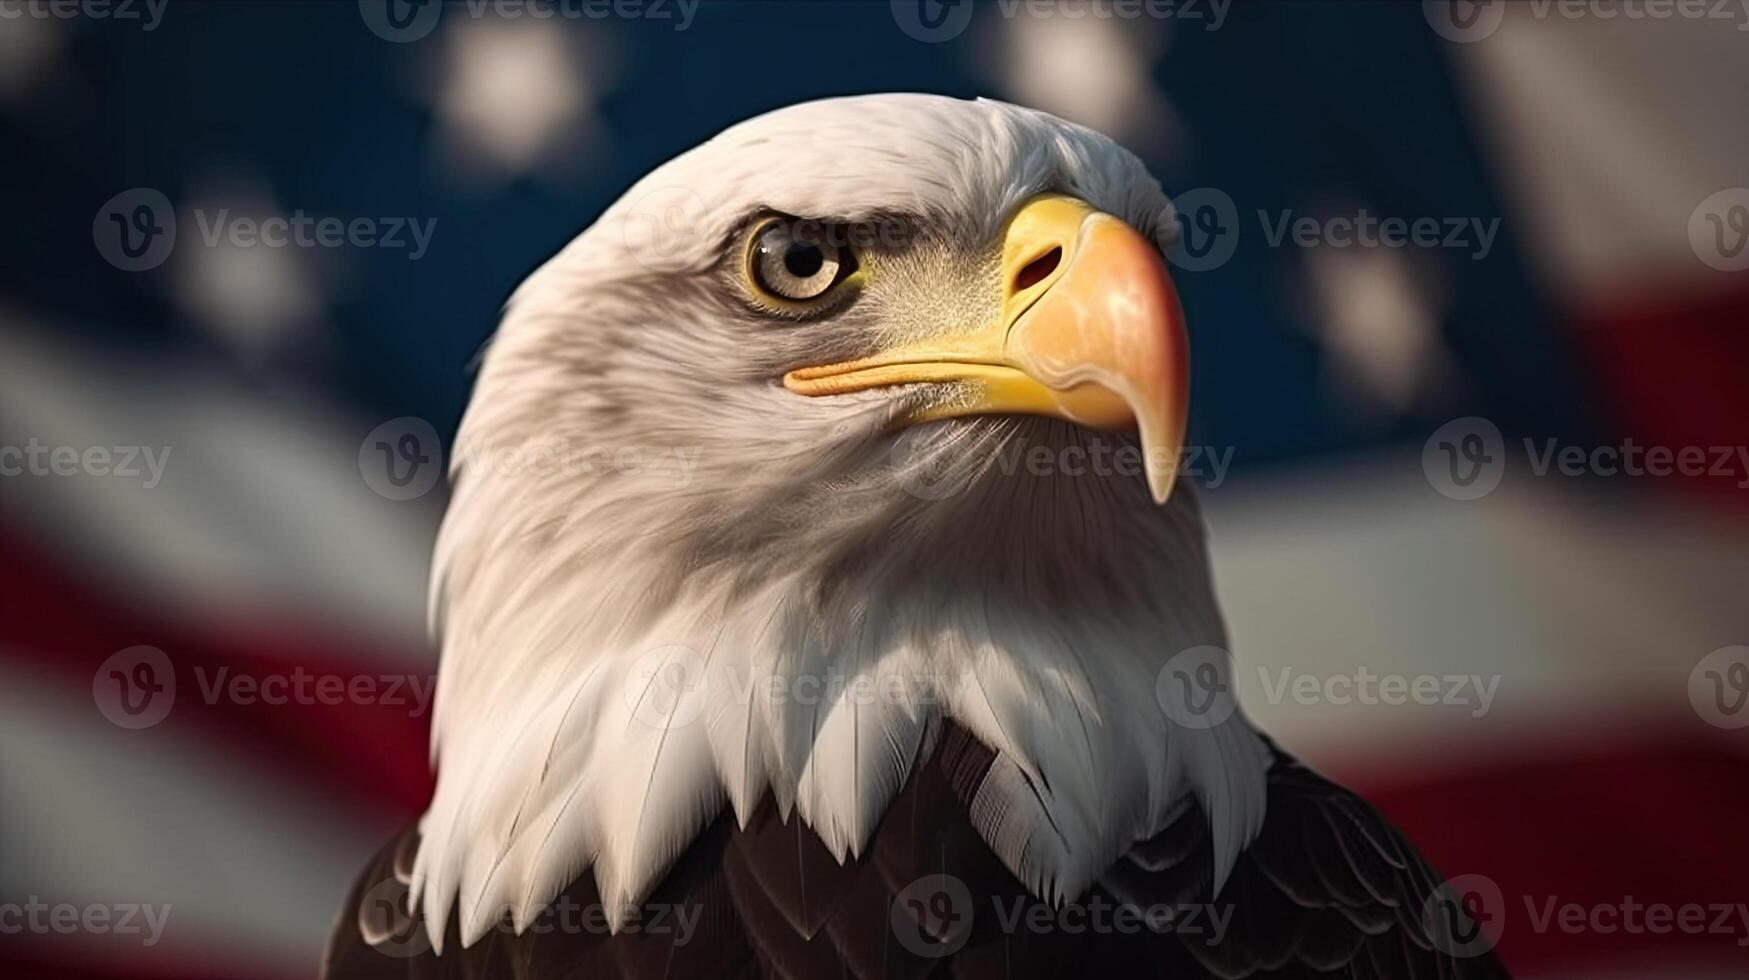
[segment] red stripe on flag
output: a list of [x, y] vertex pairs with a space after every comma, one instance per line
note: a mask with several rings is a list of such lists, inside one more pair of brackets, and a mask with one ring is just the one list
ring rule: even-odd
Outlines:
[[[331, 799], [364, 802], [384, 811], [385, 826], [399, 825], [418, 813], [429, 799], [432, 783], [428, 760], [429, 705], [416, 717], [416, 705], [384, 703], [395, 678], [401, 678], [399, 698], [412, 699], [410, 671], [398, 661], [303, 625], [277, 622], [253, 624], [249, 630], [212, 623], [173, 622], [158, 612], [112, 596], [74, 577], [48, 554], [9, 530], [0, 527], [0, 550], [13, 559], [0, 565], [0, 593], [7, 607], [0, 619], [0, 642], [9, 658], [23, 657], [89, 691], [98, 669], [113, 653], [144, 644], [165, 651], [177, 678], [174, 705], [164, 723], [258, 753], [263, 767], [283, 771]], [[241, 701], [220, 684], [237, 677], [290, 679], [301, 671], [304, 677], [383, 678], [370, 704], [343, 695], [336, 704], [312, 697], [265, 704], [258, 694]], [[428, 674], [417, 683], [431, 684]], [[94, 700], [93, 717], [101, 717]]]
[[[1597, 743], [1582, 755], [1564, 751], [1546, 759], [1512, 758], [1461, 770], [1434, 760], [1408, 780], [1377, 773], [1331, 772], [1367, 795], [1448, 875], [1479, 873], [1494, 879], [1507, 899], [1500, 953], [1516, 970], [1597, 963], [1631, 950], [1705, 951], [1749, 966], [1746, 933], [1653, 934], [1538, 927], [1529, 909], [1574, 904], [1590, 909], [1623, 904], [1730, 905], [1746, 900], [1742, 870], [1749, 867], [1749, 835], [1742, 834], [1742, 814], [1749, 812], [1749, 753], [1702, 724], [1610, 742], [1600, 719]], [[395, 674], [385, 658], [301, 628], [264, 627], [250, 634], [177, 623], [111, 599], [65, 573], [49, 557], [0, 529], [0, 549], [16, 559], [0, 568], [0, 594], [8, 605], [0, 621], [0, 642], [88, 689], [97, 668], [114, 651], [144, 643], [164, 649], [175, 665], [179, 689], [176, 706], [164, 724], [189, 726], [249, 747], [268, 765], [316, 787], [333, 800], [375, 802], [391, 823], [411, 819], [429, 798], [430, 780], [426, 759], [427, 720], [384, 705], [244, 705], [202, 698], [196, 670], [256, 674], [304, 669], [321, 673]], [[234, 975], [191, 971], [190, 976]]]
[[[1679, 301], [1668, 295], [1639, 302], [1622, 301], [1608, 308], [1584, 310], [1577, 315], [1572, 335], [1602, 388], [1599, 394], [1619, 425], [1619, 434], [1647, 447], [1732, 449], [1728, 472], [1670, 481], [1740, 506], [1749, 506], [1749, 490], [1737, 485], [1749, 479], [1749, 468], [1734, 451], [1749, 444], [1749, 328], [1749, 276], [1738, 276], [1732, 288], [1701, 299]], [[1708, 466], [1716, 462], [1709, 452]]]
[[[1743, 832], [1743, 815], [1749, 812], [1749, 743], [1702, 725], [1611, 738], [1599, 718], [1596, 747], [1581, 757], [1566, 755], [1539, 761], [1512, 757], [1472, 771], [1434, 770], [1392, 785], [1354, 773], [1346, 780], [1408, 834], [1444, 875], [1483, 874], [1499, 885], [1506, 903], [1498, 953], [1515, 972], [1552, 967], [1609, 966], [1616, 955], [1660, 950], [1707, 953], [1749, 970], [1749, 928], [1734, 907], [1749, 900], [1749, 835]], [[1607, 910], [1593, 927], [1590, 910], [1619, 908], [1629, 901], [1642, 905], [1732, 907], [1728, 932], [1716, 931], [1710, 911], [1703, 934], [1630, 932]], [[1545, 913], [1572, 904], [1588, 913], [1585, 928], [1571, 932]]]
[[171, 956], [154, 949], [136, 950], [125, 956], [96, 954], [65, 937], [49, 940], [8, 937], [8, 947], [0, 950], [0, 975], [21, 980], [52, 978], [56, 980], [289, 980], [311, 976], [315, 969], [315, 957], [307, 964], [288, 964], [274, 969], [258, 963], [251, 967], [219, 956], [210, 962], [192, 963], [186, 955]]

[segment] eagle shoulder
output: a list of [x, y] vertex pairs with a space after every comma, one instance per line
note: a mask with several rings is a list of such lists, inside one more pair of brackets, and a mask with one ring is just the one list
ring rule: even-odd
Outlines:
[[1160, 834], [1139, 843], [1078, 900], [1056, 908], [1029, 894], [978, 834], [970, 806], [996, 755], [951, 723], [887, 812], [864, 853], [841, 864], [799, 818], [784, 819], [768, 799], [743, 828], [726, 812], [683, 854], [619, 932], [610, 934], [592, 876], [584, 872], [520, 935], [504, 923], [464, 950], [452, 914], [442, 956], [433, 955], [424, 924], [406, 905], [418, 837], [410, 827], [378, 852], [352, 889], [325, 954], [322, 976], [334, 980], [377, 978], [552, 980], [562, 977], [923, 977], [1048, 977], [1091, 972], [1154, 977], [1271, 977], [1491, 978], [1507, 976], [1491, 955], [1453, 956], [1429, 910], [1442, 880], [1406, 840], [1365, 801], [1277, 750], [1268, 781], [1268, 813], [1259, 836], [1240, 857], [1220, 894], [1213, 896], [1214, 852], [1206, 819], [1193, 802]]

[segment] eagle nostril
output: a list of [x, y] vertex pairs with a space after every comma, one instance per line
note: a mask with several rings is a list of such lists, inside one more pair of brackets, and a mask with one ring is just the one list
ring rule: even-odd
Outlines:
[[1054, 247], [1043, 255], [1029, 263], [1020, 270], [1015, 279], [1014, 291], [1019, 292], [1042, 281], [1051, 274], [1060, 262], [1062, 251], [1061, 247]]

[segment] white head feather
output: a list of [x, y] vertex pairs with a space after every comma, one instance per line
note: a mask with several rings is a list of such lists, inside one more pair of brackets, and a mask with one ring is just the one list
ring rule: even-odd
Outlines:
[[[1176, 726], [1155, 700], [1156, 678], [1166, 660], [1186, 648], [1226, 642], [1206, 567], [1201, 519], [1188, 491], [1155, 508], [1139, 476], [1052, 478], [993, 467], [998, 451], [1021, 440], [1056, 445], [1107, 438], [1047, 419], [965, 418], [893, 432], [888, 424], [914, 390], [804, 399], [775, 383], [785, 369], [863, 350], [877, 339], [979, 313], [993, 298], [989, 262], [1007, 217], [1032, 194], [1056, 189], [1123, 218], [1166, 249], [1175, 229], [1168, 201], [1137, 159], [1102, 135], [1038, 112], [990, 101], [890, 94], [802, 104], [742, 123], [655, 171], [516, 291], [487, 357], [458, 441], [455, 496], [438, 544], [433, 602], [444, 640], [434, 739], [439, 788], [423, 821], [413, 889], [437, 944], [452, 907], [470, 944], [508, 910], [520, 928], [576, 876], [592, 872], [610, 916], [645, 897], [675, 857], [727, 803], [743, 824], [768, 791], [842, 858], [860, 851], [946, 715], [999, 753], [972, 817], [997, 853], [1034, 893], [1057, 902], [1078, 896], [1136, 840], [1150, 836], [1194, 797], [1212, 820], [1220, 875], [1262, 824], [1265, 749], [1240, 716], [1209, 730]], [[761, 211], [843, 220], [899, 215], [915, 233], [892, 260], [902, 272], [833, 319], [791, 324], [749, 311], [725, 276], [739, 229]], [[917, 460], [946, 466], [960, 493], [914, 493]]]

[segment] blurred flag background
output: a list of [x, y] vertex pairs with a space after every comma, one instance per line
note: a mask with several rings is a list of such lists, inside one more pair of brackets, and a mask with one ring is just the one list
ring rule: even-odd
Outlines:
[[[1726, 4], [947, 2], [798, 3], [356, 2], [0, 3], [0, 162], [9, 228], [0, 238], [0, 969], [18, 976], [307, 977], [352, 874], [424, 804], [431, 785], [426, 740], [435, 657], [424, 626], [424, 578], [445, 492], [438, 475], [470, 387], [470, 369], [511, 289], [647, 170], [739, 119], [814, 96], [915, 89], [1023, 102], [1102, 129], [1139, 151], [1180, 204], [1186, 243], [1173, 260], [1194, 336], [1192, 434], [1245, 709], [1284, 745], [1373, 798], [1450, 875], [1480, 875], [1500, 889], [1491, 918], [1505, 962], [1526, 977], [1742, 976], [1749, 963], [1749, 778], [1749, 189], [1749, 9]], [[1631, 927], [1633, 906], [1706, 907], [1705, 927]], [[1544, 911], [1583, 908], [1578, 929]]]

